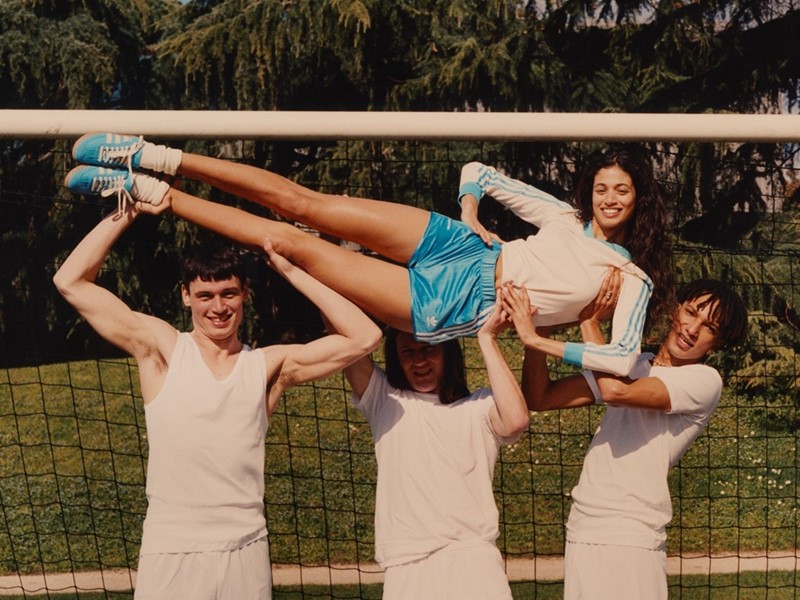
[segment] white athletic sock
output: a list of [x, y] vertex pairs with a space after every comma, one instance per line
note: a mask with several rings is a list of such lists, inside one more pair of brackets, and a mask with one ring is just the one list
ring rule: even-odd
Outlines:
[[182, 151], [163, 145], [157, 145], [149, 142], [145, 142], [141, 150], [141, 158], [139, 162], [139, 167], [171, 175], [175, 175], [182, 159]]
[[169, 184], [152, 176], [134, 172], [132, 181], [131, 194], [135, 200], [150, 204], [154, 206], [160, 205], [169, 189]]

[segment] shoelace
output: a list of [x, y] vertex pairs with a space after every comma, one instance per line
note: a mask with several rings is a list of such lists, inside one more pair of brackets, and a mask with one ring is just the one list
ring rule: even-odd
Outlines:
[[105, 198], [117, 194], [117, 212], [118, 216], [122, 216], [125, 212], [125, 208], [129, 205], [133, 206], [135, 201], [131, 194], [125, 187], [125, 177], [121, 175], [113, 175], [109, 176], [97, 176], [92, 179], [92, 190], [95, 191], [99, 190], [101, 197]]
[[133, 144], [123, 147], [116, 147], [100, 146], [100, 159], [105, 162], [113, 164], [126, 164], [130, 175], [133, 176], [132, 159], [134, 155], [144, 144], [143, 136], [139, 136], [137, 140]]

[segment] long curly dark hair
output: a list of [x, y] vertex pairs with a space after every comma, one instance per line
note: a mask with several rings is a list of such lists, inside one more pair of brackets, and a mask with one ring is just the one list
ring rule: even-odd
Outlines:
[[592, 153], [587, 159], [578, 179], [574, 193], [573, 202], [583, 223], [593, 219], [592, 194], [595, 175], [599, 170], [614, 166], [620, 167], [631, 177], [636, 194], [634, 209], [624, 246], [630, 252], [633, 262], [649, 275], [653, 283], [653, 291], [648, 307], [646, 329], [659, 324], [663, 317], [670, 315], [675, 303], [674, 275], [672, 267], [672, 242], [669, 231], [669, 216], [660, 186], [654, 176], [650, 161], [641, 146], [627, 144], [611, 146], [604, 150]]

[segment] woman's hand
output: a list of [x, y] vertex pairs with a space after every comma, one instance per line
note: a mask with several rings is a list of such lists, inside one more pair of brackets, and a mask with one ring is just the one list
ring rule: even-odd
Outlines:
[[265, 239], [263, 243], [263, 247], [265, 254], [265, 263], [279, 274], [283, 276], [292, 269], [296, 268], [294, 264], [289, 261], [281, 255], [276, 252], [270, 239]]
[[502, 244], [503, 240], [498, 236], [492, 232], [488, 231], [480, 222], [477, 215], [478, 209], [478, 200], [472, 194], [465, 194], [461, 199], [461, 220], [477, 235], [478, 235], [487, 246], [491, 247], [495, 241]]
[[502, 304], [503, 316], [512, 322], [520, 339], [527, 346], [532, 344], [528, 343], [540, 336], [536, 330], [533, 318], [537, 311], [536, 307], [531, 306], [529, 296], [527, 292], [524, 288], [518, 288], [509, 282], [498, 290], [498, 295]]
[[134, 201], [132, 210], [134, 215], [142, 214], [155, 215], [159, 215], [166, 212], [171, 211], [172, 205], [172, 200], [171, 189], [164, 196], [161, 202], [156, 206], [146, 202], [138, 201]]
[[498, 297], [493, 311], [489, 317], [483, 324], [477, 333], [478, 337], [487, 336], [494, 338], [507, 329], [512, 325], [511, 321], [503, 316], [504, 315], [499, 296], [499, 289], [498, 291]]
[[598, 323], [609, 320], [613, 317], [613, 313], [619, 298], [621, 283], [621, 274], [619, 269], [612, 267], [604, 279], [600, 289], [596, 298], [585, 307], [582, 310], [579, 315], [579, 322], [593, 321]]

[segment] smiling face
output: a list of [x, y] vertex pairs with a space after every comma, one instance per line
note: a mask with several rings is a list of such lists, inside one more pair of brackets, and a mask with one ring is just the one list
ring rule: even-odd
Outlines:
[[444, 370], [444, 351], [442, 345], [433, 345], [416, 341], [410, 333], [398, 332], [396, 342], [398, 356], [401, 368], [411, 389], [417, 392], [424, 393], [438, 394], [441, 380]]
[[709, 353], [717, 348], [719, 328], [717, 323], [711, 316], [714, 312], [716, 302], [710, 302], [704, 305], [710, 296], [706, 295], [690, 299], [678, 305], [673, 318], [673, 322], [664, 345], [672, 366], [677, 366], [701, 362]]
[[220, 281], [204, 281], [200, 278], [196, 278], [190, 282], [188, 290], [185, 286], [181, 287], [183, 304], [191, 309], [194, 331], [216, 342], [227, 340], [238, 335], [238, 330], [243, 318], [243, 308], [247, 290], [242, 284], [239, 278], [234, 276]]
[[629, 223], [634, 213], [636, 198], [636, 192], [631, 176], [617, 164], [598, 170], [594, 178], [592, 194], [593, 228], [597, 237], [604, 240], [620, 244], [625, 244]]

